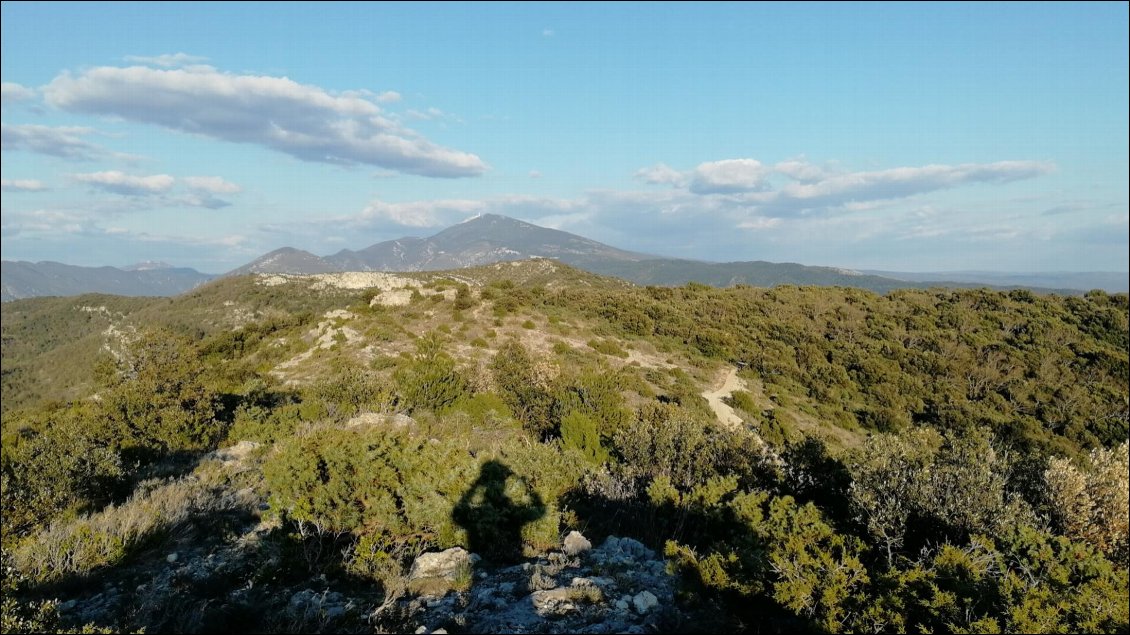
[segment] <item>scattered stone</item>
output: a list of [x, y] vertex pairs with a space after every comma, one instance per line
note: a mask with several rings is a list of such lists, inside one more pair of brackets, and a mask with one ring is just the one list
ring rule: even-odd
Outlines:
[[574, 530], [569, 533], [564, 540], [563, 545], [563, 551], [570, 556], [575, 556], [588, 551], [592, 549], [592, 545], [590, 541], [583, 536], [580, 532]]
[[632, 602], [637, 612], [643, 614], [658, 604], [658, 598], [648, 590], [643, 590], [632, 598]]
[[174, 552], [166, 555], [166, 561], [170, 564], [176, 563], [178, 559], [178, 553]]

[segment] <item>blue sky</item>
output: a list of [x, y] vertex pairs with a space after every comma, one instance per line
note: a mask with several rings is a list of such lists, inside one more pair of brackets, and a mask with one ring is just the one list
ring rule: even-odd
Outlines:
[[1010, 271], [1127, 270], [1129, 221], [1128, 4], [604, 4], [5, 3], [2, 7], [3, 152], [2, 257], [119, 266], [150, 259], [221, 273], [285, 244], [323, 255], [407, 235], [425, 236], [478, 213], [499, 213], [581, 234], [625, 249], [706, 260], [764, 260], [904, 271], [980, 269]]

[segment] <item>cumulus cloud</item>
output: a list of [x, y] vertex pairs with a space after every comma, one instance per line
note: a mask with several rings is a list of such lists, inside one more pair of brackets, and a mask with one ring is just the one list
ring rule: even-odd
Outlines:
[[163, 69], [134, 65], [130, 67], [97, 67], [74, 74], [65, 71], [43, 89], [48, 104], [72, 112], [114, 116], [231, 142], [260, 145], [306, 161], [348, 165], [363, 164], [431, 177], [461, 177], [481, 175], [488, 167], [477, 155], [439, 146], [383, 115], [376, 102], [380, 100], [358, 92], [334, 95], [317, 86], [304, 85], [284, 77], [230, 74], [208, 67]]
[[2, 82], [0, 85], [0, 103], [7, 104], [30, 100], [34, 98], [36, 94], [34, 90], [12, 82]]
[[94, 130], [83, 127], [56, 127], [28, 124], [12, 125], [0, 123], [0, 148], [4, 151], [23, 150], [63, 158], [82, 160], [88, 160], [105, 153], [101, 148], [84, 140], [82, 136], [91, 134]]
[[240, 186], [227, 181], [220, 177], [214, 176], [190, 176], [183, 179], [189, 188], [214, 194], [229, 194], [238, 193], [242, 190]]
[[5, 191], [40, 192], [48, 189], [44, 183], [38, 180], [32, 179], [17, 179], [13, 180], [5, 179], [0, 179], [0, 189]]
[[732, 193], [754, 191], [765, 189], [771, 171], [755, 159], [731, 159], [700, 164], [693, 172], [692, 179], [689, 186], [691, 191], [698, 194]]
[[164, 193], [171, 189], [175, 182], [175, 178], [166, 174], [162, 174], [146, 176], [136, 176], [117, 171], [104, 171], [98, 172], [77, 174], [71, 175], [75, 180], [114, 193], [130, 196], [146, 195]]
[[801, 160], [793, 159], [777, 163], [773, 167], [773, 171], [796, 181], [804, 183], [810, 183], [820, 181], [830, 175], [825, 169]]
[[380, 103], [393, 103], [401, 101], [402, 97], [400, 93], [396, 91], [385, 91], [376, 95], [375, 100]]

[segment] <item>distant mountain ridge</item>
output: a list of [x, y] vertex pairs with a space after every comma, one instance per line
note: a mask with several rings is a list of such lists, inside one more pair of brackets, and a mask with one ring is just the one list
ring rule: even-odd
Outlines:
[[226, 274], [265, 273], [309, 274], [336, 271], [427, 271], [455, 269], [504, 261], [541, 257], [558, 259], [564, 263], [595, 271], [587, 265], [609, 262], [632, 262], [661, 258], [622, 250], [571, 233], [542, 227], [504, 216], [485, 214], [447, 228], [428, 238], [409, 237], [377, 243], [357, 251], [344, 249], [330, 256], [320, 257], [305, 251], [289, 248], [276, 250]]
[[43, 296], [66, 296], [87, 293], [103, 293], [126, 296], [170, 296], [182, 293], [216, 277], [190, 268], [180, 268], [152, 262], [142, 263], [125, 268], [76, 266], [50, 261], [33, 262], [4, 260], [0, 265], [0, 300], [4, 301]]
[[[427, 238], [409, 237], [377, 243], [357, 251], [345, 249], [324, 258], [292, 247], [275, 250], [225, 275], [256, 273], [308, 274], [341, 271], [430, 271], [455, 269], [534, 257], [552, 258], [581, 269], [646, 285], [681, 285], [691, 281], [722, 287], [738, 284], [773, 286], [782, 284], [859, 287], [882, 293], [896, 289], [935, 286], [965, 287], [992, 284], [935, 279], [928, 282], [896, 278], [839, 268], [759, 261], [717, 263], [678, 259], [626, 251], [580, 236], [500, 215], [484, 214], [452, 226]], [[1067, 288], [1039, 290], [1069, 292]], [[1003, 283], [1005, 287], [1033, 286]]]
[[[718, 263], [671, 258], [622, 250], [581, 236], [500, 215], [484, 214], [447, 228], [427, 238], [408, 237], [376, 243], [359, 250], [345, 249], [324, 257], [293, 247], [281, 247], [223, 275], [232, 276], [260, 273], [313, 274], [352, 271], [396, 271], [403, 272], [448, 270], [537, 257], [548, 258], [600, 275], [611, 276], [645, 285], [673, 286], [693, 282], [722, 287], [740, 284], [769, 287], [783, 284], [856, 287], [884, 293], [900, 288], [965, 287], [1026, 288], [1044, 292], [1077, 293], [1097, 287], [1111, 292], [1126, 291], [1126, 273], [1108, 272], [1085, 274], [1015, 274], [984, 272], [923, 273], [919, 274], [869, 271], [758, 261]], [[46, 295], [71, 295], [94, 292], [136, 296], [177, 295], [215, 277], [188, 268], [174, 268], [160, 262], [147, 262], [120, 269], [111, 267], [78, 267], [51, 262], [3, 261], [3, 301]]]
[[1082, 290], [1100, 289], [1112, 293], [1125, 292], [1130, 291], [1130, 272], [1089, 271], [1081, 272], [1030, 272], [958, 271], [930, 272], [902, 272], [870, 270], [865, 273], [894, 279], [925, 283], [946, 281], [960, 283], [974, 283], [1005, 286], [1018, 286], [1073, 289]]

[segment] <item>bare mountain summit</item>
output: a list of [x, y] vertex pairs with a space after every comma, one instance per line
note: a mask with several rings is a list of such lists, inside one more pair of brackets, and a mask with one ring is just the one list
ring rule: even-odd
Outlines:
[[542, 257], [553, 258], [569, 264], [583, 267], [591, 261], [639, 261], [655, 257], [625, 251], [567, 232], [542, 227], [500, 215], [487, 214], [478, 216], [448, 228], [426, 239], [409, 237], [375, 244], [360, 251], [343, 250], [323, 259], [340, 270], [374, 270], [419, 271], [461, 268], [503, 261]]

